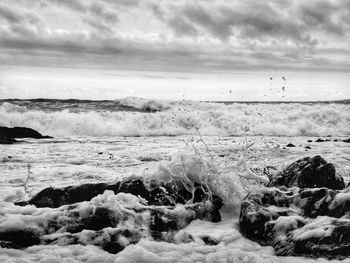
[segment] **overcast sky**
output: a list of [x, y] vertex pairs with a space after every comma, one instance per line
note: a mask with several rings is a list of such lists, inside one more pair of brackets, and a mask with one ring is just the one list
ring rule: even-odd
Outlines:
[[[199, 0], [195, 1], [181, 0], [172, 1], [162, 0], [39, 0], [0, 0], [0, 60], [2, 65], [15, 66], [40, 67], [112, 69], [116, 70], [182, 72], [221, 72], [273, 70], [350, 73], [350, 0], [291, 0], [274, 0], [270, 1], [250, 0]], [[6, 74], [3, 69], [2, 78]]]

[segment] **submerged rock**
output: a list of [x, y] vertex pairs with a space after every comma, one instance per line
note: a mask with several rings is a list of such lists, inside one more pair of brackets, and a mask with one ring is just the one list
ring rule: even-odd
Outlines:
[[315, 140], [315, 142], [325, 142], [325, 140], [321, 138], [317, 138], [319, 139]]
[[16, 127], [12, 128], [4, 127], [0, 126], [0, 144], [11, 144], [18, 141], [15, 140], [15, 138], [33, 138], [37, 139], [48, 138], [53, 138], [49, 136], [44, 136], [38, 132], [30, 128], [22, 127]]
[[211, 214], [215, 209], [210, 201], [188, 205], [166, 206], [148, 206], [141, 203], [142, 199], [131, 194], [121, 193], [115, 195], [113, 191], [107, 191], [91, 200], [62, 206], [58, 208], [34, 208], [23, 214], [12, 214], [1, 219], [0, 228], [0, 246], [11, 248], [25, 248], [32, 245], [45, 244], [68, 245], [73, 244], [96, 245], [111, 253], [117, 253], [130, 244], [136, 243], [142, 238], [172, 242], [188, 242], [194, 240], [190, 235], [183, 233], [179, 236], [179, 231], [185, 227], [193, 220], [197, 219], [212, 220]]
[[269, 187], [262, 187], [254, 189], [244, 200], [241, 207], [240, 222], [240, 230], [244, 236], [263, 245], [274, 246], [277, 255], [288, 256], [301, 256], [335, 258], [344, 258], [350, 255], [350, 186], [346, 188], [342, 176], [336, 175], [334, 166], [319, 156], [307, 157], [294, 162], [283, 171], [272, 177]]
[[290, 143], [285, 146], [287, 147], [296, 147], [294, 144]]

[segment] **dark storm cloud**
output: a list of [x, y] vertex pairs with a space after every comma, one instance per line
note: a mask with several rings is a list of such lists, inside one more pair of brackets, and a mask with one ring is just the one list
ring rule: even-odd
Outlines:
[[[286, 20], [281, 12], [272, 6], [267, 5], [257, 2], [248, 1], [247, 3], [244, 2], [235, 8], [221, 5], [216, 8], [206, 7], [198, 5], [188, 5], [177, 10], [174, 17], [180, 17], [184, 16], [191, 28], [199, 27], [207, 31], [213, 36], [223, 41], [225, 41], [232, 36], [244, 39], [256, 39], [266, 41], [270, 38], [284, 38], [304, 43], [311, 44], [315, 43], [308, 34], [304, 32], [300, 29], [301, 24], [291, 18]], [[178, 31], [178, 28], [168, 20], [168, 25], [176, 31]], [[196, 30], [186, 31], [191, 35]], [[183, 30], [184, 34], [187, 32]]]
[[311, 30], [318, 30], [323, 31], [328, 34], [333, 34], [343, 36], [346, 34], [346, 30], [349, 28], [349, 24], [350, 20], [346, 21], [345, 17], [350, 17], [350, 6], [349, 1], [330, 2], [328, 1], [307, 1], [298, 7], [298, 15], [299, 19], [303, 22], [306, 27]]
[[90, 12], [95, 16], [100, 18], [104, 21], [112, 24], [117, 22], [118, 21], [118, 17], [115, 11], [113, 11], [107, 8], [101, 4], [99, 3], [92, 3], [90, 7]]
[[15, 24], [30, 23], [32, 24], [37, 23], [40, 21], [40, 17], [33, 12], [21, 12], [21, 11], [0, 3], [0, 22], [2, 18], [12, 25]]
[[60, 5], [68, 8], [79, 12], [88, 10], [87, 9], [87, 7], [84, 3], [84, 1], [78, 0], [45, 0], [42, 2], [50, 2], [54, 4]]
[[[177, 6], [169, 5], [168, 10], [160, 12], [156, 7], [152, 7], [153, 12], [158, 14], [176, 33], [186, 34], [194, 37], [198, 35], [197, 27], [209, 33], [213, 36], [223, 41], [227, 41], [231, 37], [235, 37], [242, 40], [257, 40], [265, 42], [272, 40], [281, 39], [293, 41], [297, 44], [313, 45], [317, 43], [318, 39], [316, 32], [320, 31], [331, 34], [344, 35], [349, 23], [344, 21], [350, 16], [349, 9], [349, 1], [289, 1], [256, 1], [249, 0], [245, 1], [233, 1], [229, 4], [220, 2], [214, 6], [208, 1], [197, 2], [194, 4], [189, 2], [182, 6]], [[173, 23], [178, 19], [179, 22]]]
[[[321, 0], [301, 1], [255, 1], [251, 0], [233, 1], [216, 0], [210, 1], [161, 1], [151, 0], [147, 2], [135, 0], [41, 0], [42, 13], [27, 1], [22, 1], [30, 6], [30, 10], [9, 0], [5, 0], [0, 5], [0, 57], [17, 64], [22, 58], [30, 63], [45, 64], [45, 59], [52, 64], [66, 63], [70, 65], [76, 63], [84, 64], [131, 66], [144, 65], [148, 68], [156, 67], [182, 70], [186, 68], [193, 69], [223, 69], [280, 67], [299, 69], [316, 69], [349, 70], [350, 48], [345, 44], [349, 41], [350, 1]], [[56, 18], [45, 17], [44, 11], [50, 14], [58, 14]], [[151, 21], [142, 21], [146, 17]]]
[[174, 17], [170, 18], [167, 22], [170, 27], [172, 27], [172, 28], [178, 36], [188, 36], [188, 35], [192, 36], [196, 36], [198, 33], [198, 31], [194, 25], [188, 21], [183, 17], [177, 16], [179, 17]]
[[[46, 3], [51, 3], [68, 8], [76, 12], [83, 14], [84, 16], [82, 20], [95, 29], [102, 32], [112, 32], [111, 26], [119, 21], [117, 12], [109, 7], [103, 4], [104, 1], [97, 2], [77, 0], [46, 0]], [[50, 6], [46, 5], [45, 8], [50, 8]]]
[[12, 23], [19, 23], [23, 21], [24, 20], [24, 16], [13, 10], [7, 6], [3, 4], [0, 3], [0, 18], [6, 19], [8, 21]]
[[103, 2], [108, 3], [112, 5], [120, 7], [120, 6], [129, 7], [134, 7], [139, 5], [142, 1], [143, 0], [102, 0]]

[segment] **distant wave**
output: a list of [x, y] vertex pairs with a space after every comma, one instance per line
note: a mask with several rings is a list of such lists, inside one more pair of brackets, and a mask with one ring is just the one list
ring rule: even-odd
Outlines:
[[161, 111], [169, 108], [170, 107], [167, 103], [157, 100], [151, 100], [134, 97], [127, 97], [120, 100], [95, 100], [63, 99], [47, 99], [43, 98], [35, 99], [10, 99], [0, 100], [0, 104], [9, 103], [19, 106], [25, 107], [30, 110], [40, 110], [48, 112], [53, 111], [69, 110], [71, 112], [90, 111], [108, 111], [115, 112], [113, 111], [146, 112], [152, 112]]
[[137, 98], [127, 98], [119, 101], [77, 101], [73, 100], [67, 101], [48, 100], [40, 101], [30, 104], [28, 100], [22, 101], [1, 102], [0, 109], [0, 126], [25, 126], [35, 129], [44, 134], [55, 136], [147, 136], [195, 134], [197, 127], [203, 135], [244, 135], [310, 136], [345, 135], [350, 135], [350, 105], [346, 103], [236, 103], [231, 104], [187, 101], [170, 102], [150, 100], [145, 100]]

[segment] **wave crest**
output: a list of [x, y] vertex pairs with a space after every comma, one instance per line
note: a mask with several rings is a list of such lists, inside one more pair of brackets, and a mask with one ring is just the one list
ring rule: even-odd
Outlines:
[[[240, 103], [228, 105], [217, 103], [191, 102], [182, 103], [178, 102], [171, 105], [164, 103], [154, 107], [163, 107], [161, 111], [153, 113], [117, 111], [93, 111], [89, 110], [77, 112], [73, 112], [67, 109], [59, 111], [51, 111], [33, 110], [23, 106], [19, 106], [11, 103], [3, 103], [0, 107], [0, 126], [23, 126], [35, 129], [41, 133], [54, 136], [161, 136], [195, 134], [197, 129], [204, 135], [217, 135], [221, 136], [236, 135], [264, 135], [287, 136], [341, 136], [350, 134], [350, 121], [349, 106], [345, 104], [315, 104], [311, 105], [299, 103], [281, 104], [244, 104]], [[146, 105], [140, 102], [139, 106], [153, 107], [153, 101], [147, 101]], [[124, 103], [128, 104], [127, 99]]]

